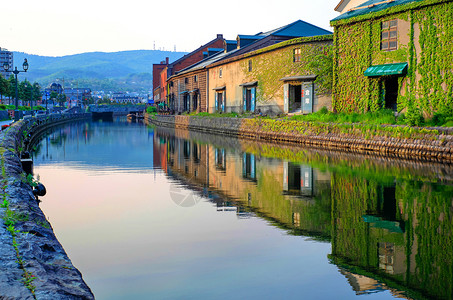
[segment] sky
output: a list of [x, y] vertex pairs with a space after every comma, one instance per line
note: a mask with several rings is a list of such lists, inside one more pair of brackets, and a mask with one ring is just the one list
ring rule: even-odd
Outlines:
[[131, 0], [125, 1], [88, 0], [68, 1], [42, 0], [11, 0], [2, 2], [2, 13], [0, 19], [0, 47], [15, 51], [46, 56], [61, 56], [95, 51], [110, 52], [129, 50], [161, 50], [190, 52], [213, 39], [219, 34], [223, 34], [225, 39], [236, 39], [238, 34], [250, 35], [271, 30], [288, 24], [300, 19], [325, 29], [333, 31], [328, 22], [339, 14], [333, 10], [340, 0], [284, 0], [272, 1], [240, 0], [218, 1], [199, 0], [187, 1], [180, 0], [168, 1]]

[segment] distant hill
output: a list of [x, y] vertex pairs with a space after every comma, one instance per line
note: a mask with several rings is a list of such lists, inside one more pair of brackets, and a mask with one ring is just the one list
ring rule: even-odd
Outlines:
[[19, 70], [24, 59], [27, 58], [29, 65], [29, 72], [20, 74], [20, 80], [26, 79], [32, 82], [39, 82], [43, 88], [58, 79], [60, 83], [65, 82], [65, 87], [88, 87], [94, 90], [128, 91], [147, 92], [152, 89], [152, 65], [159, 63], [169, 56], [170, 62], [177, 60], [185, 54], [185, 52], [175, 52], [155, 50], [133, 50], [109, 53], [103, 52], [94, 52], [58, 57], [53, 57], [33, 55], [20, 52], [14, 52], [14, 61]]

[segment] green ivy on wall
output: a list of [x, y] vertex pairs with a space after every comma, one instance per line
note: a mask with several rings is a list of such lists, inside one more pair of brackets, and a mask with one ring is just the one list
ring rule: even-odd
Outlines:
[[[332, 64], [329, 65], [329, 58], [332, 52], [332, 35], [321, 36], [308, 38], [298, 38], [256, 51], [244, 57], [240, 63], [243, 74], [246, 74], [246, 81], [258, 81], [257, 97], [256, 102], [262, 104], [268, 103], [277, 98], [283, 98], [282, 78], [292, 76], [319, 75], [315, 83], [318, 87], [318, 93], [327, 93], [331, 90]], [[293, 50], [297, 48], [301, 49], [300, 62], [293, 62]], [[252, 70], [249, 72], [249, 61], [252, 60]], [[319, 60], [320, 56], [326, 56], [325, 61]], [[324, 63], [321, 64], [312, 64], [316, 60]]]
[[[398, 79], [400, 90], [397, 101], [398, 111], [404, 111], [411, 116], [416, 124], [418, 116], [431, 117], [437, 113], [444, 114], [453, 113], [453, 53], [451, 43], [453, 36], [453, 16], [451, 12], [453, 8], [453, 1], [429, 0], [406, 5], [400, 5], [387, 10], [331, 23], [335, 26], [334, 42], [335, 46], [334, 66], [333, 101], [334, 110], [341, 112], [358, 112], [375, 111], [384, 106], [383, 95], [383, 78], [368, 78], [363, 75], [365, 70], [371, 65], [398, 62], [408, 62], [409, 66], [407, 75]], [[401, 43], [401, 30], [398, 42], [398, 51], [380, 51], [380, 22], [391, 19], [397, 19], [409, 24], [408, 45]]]

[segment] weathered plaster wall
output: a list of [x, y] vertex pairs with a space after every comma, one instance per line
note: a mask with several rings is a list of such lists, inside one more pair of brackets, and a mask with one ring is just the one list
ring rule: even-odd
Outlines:
[[[284, 42], [228, 60], [221, 64], [217, 64], [209, 69], [209, 112], [214, 112], [215, 108], [214, 100], [216, 91], [213, 89], [225, 86], [226, 102], [225, 108], [227, 113], [231, 111], [241, 113], [243, 112], [243, 88], [241, 84], [257, 81], [256, 104], [256, 109], [260, 109], [264, 112], [273, 111], [276, 113], [284, 113], [284, 107], [283, 83], [282, 78], [291, 76], [320, 75], [310, 68], [309, 63], [317, 55], [328, 51], [327, 48], [331, 46], [332, 42], [331, 36], [322, 36], [324, 37], [304, 38], [299, 38]], [[318, 89], [317, 83], [315, 81], [315, 88], [316, 92], [314, 100], [314, 111], [317, 111], [324, 106], [331, 107], [331, 98], [330, 94], [321, 93]], [[297, 48], [301, 49], [301, 62], [293, 62], [293, 51]], [[220, 69], [222, 69], [222, 77], [220, 77]], [[248, 69], [251, 63], [251, 70]], [[299, 80], [298, 84], [302, 84]]]

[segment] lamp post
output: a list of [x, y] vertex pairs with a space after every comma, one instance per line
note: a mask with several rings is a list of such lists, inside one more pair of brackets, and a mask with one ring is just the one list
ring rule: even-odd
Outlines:
[[[19, 104], [18, 99], [18, 82], [17, 75], [21, 72], [27, 72], [29, 66], [26, 58], [25, 58], [22, 67], [23, 65], [23, 71], [19, 71], [16, 65], [15, 69], [11, 72], [15, 75], [15, 105], [16, 109], [15, 110], [14, 117], [15, 121], [18, 121], [19, 119], [18, 108]], [[7, 61], [3, 65], [4, 70], [7, 71], [8, 71], [10, 67]]]

